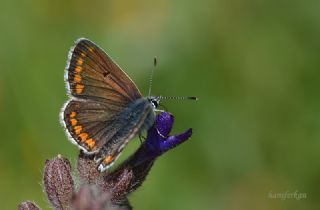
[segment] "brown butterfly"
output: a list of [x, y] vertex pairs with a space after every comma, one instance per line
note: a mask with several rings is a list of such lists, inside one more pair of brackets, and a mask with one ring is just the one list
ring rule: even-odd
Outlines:
[[155, 111], [160, 101], [160, 97], [143, 97], [134, 83], [126, 74], [104, 51], [91, 41], [82, 38], [77, 40], [75, 46], [70, 50], [68, 62], [65, 74], [65, 79], [70, 99], [65, 104], [61, 112], [61, 121], [71, 141], [87, 154], [95, 154], [95, 159], [99, 163], [98, 170], [102, 172], [108, 168], [120, 154], [127, 143], [135, 136], [151, 126], [154, 122], [155, 118]]

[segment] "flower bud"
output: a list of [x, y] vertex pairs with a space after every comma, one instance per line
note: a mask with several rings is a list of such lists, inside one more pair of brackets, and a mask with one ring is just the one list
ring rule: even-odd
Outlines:
[[64, 158], [59, 154], [57, 157], [51, 160], [47, 160], [45, 164], [44, 176], [43, 178], [45, 190], [49, 201], [54, 208], [60, 210], [70, 209], [70, 205], [72, 197], [74, 190], [74, 184], [71, 173], [71, 167], [70, 163], [68, 159]]
[[19, 203], [18, 209], [21, 210], [41, 210], [36, 204], [30, 201], [26, 201], [22, 202], [20, 205]]
[[93, 185], [85, 185], [80, 188], [79, 192], [74, 195], [72, 202], [72, 208], [75, 210], [125, 210], [130, 209], [125, 206], [119, 207], [121, 206], [114, 205], [111, 201], [111, 194], [107, 192], [101, 192], [99, 188], [97, 186]]
[[100, 185], [98, 184], [102, 181], [101, 178], [101, 173], [97, 170], [98, 166], [98, 163], [94, 160], [94, 156], [87, 155], [85, 154], [81, 151], [78, 158], [77, 167], [81, 185], [95, 184]]

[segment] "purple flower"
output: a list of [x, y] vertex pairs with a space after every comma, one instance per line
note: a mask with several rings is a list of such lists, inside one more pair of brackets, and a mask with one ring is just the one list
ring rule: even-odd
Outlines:
[[179, 145], [188, 139], [192, 134], [192, 130], [191, 128], [180, 134], [171, 136], [169, 135], [172, 129], [174, 121], [174, 116], [167, 112], [161, 112], [157, 117], [154, 126], [149, 129], [148, 132], [147, 138], [143, 144], [144, 152], [141, 156], [141, 161], [148, 159], [153, 159], [161, 155], [171, 149]]
[[[44, 175], [44, 185], [46, 194], [51, 205], [56, 209], [63, 210], [67, 209], [82, 210], [128, 210], [132, 209], [127, 197], [132, 192], [138, 188], [143, 182], [148, 174], [156, 159], [162, 154], [186, 141], [192, 134], [192, 129], [189, 129], [182, 133], [177, 135], [169, 135], [172, 129], [174, 121], [174, 117], [169, 112], [162, 112], [156, 118], [154, 125], [148, 131], [146, 140], [140, 146], [136, 152], [111, 172], [101, 173], [97, 170], [98, 165], [94, 160], [94, 156], [85, 154], [80, 151], [77, 168], [80, 183], [79, 190], [75, 190], [70, 161], [60, 155], [53, 159], [46, 161]], [[30, 209], [41, 209], [31, 202], [27, 201], [19, 205], [19, 210]]]
[[[138, 188], [142, 183], [145, 179], [153, 164], [157, 157], [163, 154], [169, 150], [179, 145], [188, 139], [192, 134], [192, 129], [188, 129], [183, 133], [176, 135], [170, 136], [169, 134], [172, 129], [174, 121], [174, 117], [170, 113], [166, 112], [162, 112], [157, 116], [155, 124], [148, 130], [148, 134], [146, 139], [136, 152], [124, 162], [116, 169], [105, 177], [106, 181], [105, 181], [109, 186], [111, 182], [112, 183], [116, 183], [120, 176], [123, 183], [129, 183], [125, 187], [121, 187], [121, 189], [117, 189], [117, 191], [122, 193], [118, 193], [118, 199], [123, 199], [131, 192]], [[102, 187], [105, 189], [111, 187]], [[111, 184], [111, 186], [115, 186], [114, 184]], [[123, 184], [117, 186], [124, 186]]]

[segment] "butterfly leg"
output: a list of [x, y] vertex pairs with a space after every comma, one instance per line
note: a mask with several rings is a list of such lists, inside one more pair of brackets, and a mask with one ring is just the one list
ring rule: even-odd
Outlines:
[[145, 139], [146, 141], [146, 137], [144, 136], [140, 133], [139, 136], [140, 143], [142, 144]]
[[165, 112], [165, 110], [155, 109], [153, 110], [156, 112]]

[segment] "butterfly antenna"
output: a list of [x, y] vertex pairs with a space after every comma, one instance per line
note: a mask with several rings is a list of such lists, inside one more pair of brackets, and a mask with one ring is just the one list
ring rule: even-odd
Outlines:
[[166, 99], [181, 100], [187, 100], [185, 99], [190, 100], [198, 100], [198, 98], [194, 96], [159, 96], [160, 101], [161, 100]]
[[152, 83], [154, 71], [156, 67], [157, 63], [157, 59], [158, 58], [154, 57], [154, 64], [153, 62], [154, 66], [152, 69], [149, 80], [149, 90], [148, 95], [150, 98], [151, 95]]

